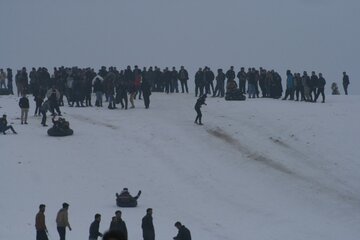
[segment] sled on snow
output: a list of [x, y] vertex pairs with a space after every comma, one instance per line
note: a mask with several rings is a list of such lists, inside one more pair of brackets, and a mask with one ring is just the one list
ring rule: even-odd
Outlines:
[[235, 89], [237, 90], [234, 90], [230, 92], [226, 92], [225, 96], [225, 100], [228, 101], [244, 101], [246, 100], [246, 96], [244, 95], [243, 94], [240, 89]]

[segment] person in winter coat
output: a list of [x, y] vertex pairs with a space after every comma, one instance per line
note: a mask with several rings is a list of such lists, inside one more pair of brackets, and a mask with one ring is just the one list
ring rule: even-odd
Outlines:
[[49, 100], [46, 100], [41, 106], [39, 111], [42, 115], [42, 120], [41, 122], [42, 126], [46, 127], [47, 126], [46, 121], [47, 117], [46, 116], [47, 111], [50, 111], [50, 107]]
[[315, 71], [312, 71], [312, 74], [310, 79], [311, 87], [310, 94], [313, 100], [315, 100], [318, 86], [318, 77], [315, 73]]
[[348, 95], [348, 85], [350, 84], [349, 77], [346, 73], [347, 72], [343, 72], [343, 86], [345, 94], [346, 95]]
[[155, 230], [154, 230], [152, 214], [153, 213], [152, 208], [148, 208], [146, 211], [146, 215], [142, 218], [142, 223], [143, 239], [146, 240], [155, 240]]
[[243, 66], [242, 68], [241, 66], [241, 70], [238, 72], [237, 77], [239, 80], [239, 87], [242, 93], [245, 94], [246, 92], [246, 87], [245, 89], [246, 83], [246, 77], [247, 79], [246, 73]]
[[177, 222], [176, 221], [175, 226], [178, 230], [178, 234], [172, 239], [177, 240], [191, 240], [191, 234], [189, 230], [190, 229], [188, 229], [183, 225], [179, 222]]
[[51, 88], [47, 91], [46, 95], [49, 101], [50, 106], [50, 110], [52, 114], [52, 116], [55, 116], [55, 109], [59, 116], [61, 116], [61, 112], [59, 106], [60, 92], [56, 89], [54, 85], [53, 84], [52, 88]]
[[4, 73], [3, 69], [0, 69], [0, 86], [1, 90], [3, 87], [5, 90], [6, 86], [6, 82], [5, 81], [7, 77], [5, 71]]
[[146, 110], [147, 109], [149, 108], [150, 102], [151, 89], [151, 85], [148, 80], [143, 80], [141, 84], [141, 90], [142, 88], [143, 97]]
[[195, 108], [195, 110], [197, 114], [196, 118], [194, 123], [201, 125], [203, 125], [202, 120], [201, 106], [204, 105], [208, 105], [205, 102], [207, 96], [206, 95], [205, 93], [204, 95], [203, 95], [197, 99], [197, 101], [194, 108]]
[[14, 95], [13, 90], [13, 76], [12, 69], [8, 68], [7, 69], [7, 84], [8, 90], [11, 95]]
[[287, 78], [287, 84], [285, 95], [283, 99], [281, 100], [286, 100], [288, 96], [290, 96], [290, 100], [294, 100], [294, 78], [290, 70], [287, 70], [287, 74], [286, 72]]
[[235, 78], [235, 73], [234, 68], [232, 65], [230, 68], [226, 73], [226, 77], [228, 81], [230, 80], [234, 80]]
[[29, 108], [29, 101], [27, 97], [26, 98], [26, 94], [23, 94], [22, 98], [20, 98], [19, 102], [19, 106], [21, 109], [21, 124], [28, 124], [27, 121], [28, 114]]
[[112, 218], [112, 222], [111, 222], [109, 231], [113, 231], [118, 232], [118, 234], [123, 236], [125, 240], [129, 239], [128, 238], [126, 223], [122, 220], [122, 212], [119, 210], [115, 212], [115, 217]]
[[224, 74], [222, 69], [218, 69], [218, 73], [216, 77], [216, 85], [215, 90], [212, 97], [224, 97], [225, 93], [225, 78], [226, 78], [225, 74]]
[[304, 71], [302, 78], [302, 83], [304, 90], [304, 97], [305, 101], [311, 101], [310, 89], [309, 85], [308, 85], [310, 81], [310, 77], [308, 76], [306, 71]]
[[100, 107], [102, 107], [102, 100], [103, 90], [104, 92], [103, 87], [101, 79], [100, 80], [99, 76], [95, 77], [95, 80], [93, 86], [93, 91], [96, 95], [96, 97], [95, 106]]
[[195, 74], [195, 97], [197, 97], [199, 92], [199, 96], [202, 96], [204, 92], [204, 85], [205, 87], [204, 78], [204, 72], [201, 67]]
[[48, 240], [47, 233], [48, 232], [45, 221], [45, 214], [44, 216], [45, 208], [46, 207], [44, 204], [40, 204], [39, 208], [39, 212], [36, 215], [35, 221], [36, 235], [36, 240]]
[[101, 219], [101, 215], [97, 213], [96, 215], [95, 213], [95, 218], [94, 220], [91, 224], [89, 230], [89, 240], [98, 240], [96, 239], [100, 236], [101, 238], [103, 235], [103, 234], [99, 232], [99, 226]]
[[72, 229], [68, 220], [68, 212], [69, 204], [67, 203], [63, 203], [63, 208], [60, 209], [57, 214], [56, 220], [57, 228], [60, 238], [60, 240], [65, 240], [66, 234], [66, 227], [68, 227], [71, 232]]
[[9, 128], [14, 134], [18, 134], [17, 133], [12, 126], [13, 125], [8, 125], [6, 113], [5, 115], [4, 113], [2, 118], [0, 118], [0, 132], [2, 132], [5, 136], [6, 134], [6, 132]]
[[296, 96], [296, 101], [299, 101], [299, 94], [300, 92], [301, 100], [302, 101], [304, 101], [304, 88], [302, 84], [302, 79], [300, 75], [300, 73], [296, 73], [294, 79], [295, 92]]
[[40, 113], [40, 108], [44, 100], [40, 94], [38, 93], [39, 94], [35, 95], [34, 99], [36, 106], [34, 116], [40, 115], [41, 111]]
[[319, 73], [318, 85], [317, 92], [314, 102], [316, 102], [320, 94], [322, 95], [322, 103], [326, 102], [325, 101], [325, 96], [324, 89], [326, 84], [326, 80], [323, 78], [322, 73]]
[[179, 92], [178, 85], [178, 73], [175, 67], [173, 67], [171, 73], [170, 90], [171, 94], [172, 93], [175, 91], [177, 93]]
[[184, 87], [187, 94], [188, 92], [188, 85], [187, 83], [188, 79], [189, 79], [187, 70], [183, 67], [185, 66], [181, 66], [180, 70], [178, 74], [178, 79], [180, 80], [182, 91], [183, 94], [184, 92]]
[[210, 94], [211, 93], [210, 90], [211, 89], [213, 95], [214, 93], [214, 87], [213, 82], [215, 78], [215, 76], [213, 72], [209, 67], [207, 67], [205, 73], [205, 90], [207, 94]]

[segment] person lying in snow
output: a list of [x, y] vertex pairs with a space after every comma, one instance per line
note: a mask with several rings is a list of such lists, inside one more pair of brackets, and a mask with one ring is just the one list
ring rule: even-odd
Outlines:
[[128, 188], [124, 188], [121, 192], [120, 194], [116, 193], [116, 200], [117, 206], [122, 207], [136, 207], [137, 205], [137, 200], [141, 194], [141, 189], [135, 197], [131, 196], [131, 195], [128, 190]]

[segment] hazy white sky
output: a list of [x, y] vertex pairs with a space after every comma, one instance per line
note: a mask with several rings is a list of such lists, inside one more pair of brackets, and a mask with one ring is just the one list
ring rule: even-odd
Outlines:
[[341, 82], [342, 71], [347, 71], [350, 76], [350, 92], [360, 93], [360, 83], [356, 80], [359, 76], [360, 36], [360, 0], [176, 0], [20, 0], [0, 0], [0, 27], [1, 31], [0, 52], [0, 67], [43, 66], [51, 67], [60, 65], [71, 66], [92, 66], [97, 68], [102, 65], [122, 67], [135, 64], [140, 65], [177, 66], [184, 65], [192, 71], [201, 66], [207, 65], [215, 68], [220, 67], [226, 69], [233, 64], [237, 69], [241, 66], [263, 67], [277, 69], [284, 77], [284, 72], [288, 67], [294, 71], [321, 71], [329, 83], [335, 81]]

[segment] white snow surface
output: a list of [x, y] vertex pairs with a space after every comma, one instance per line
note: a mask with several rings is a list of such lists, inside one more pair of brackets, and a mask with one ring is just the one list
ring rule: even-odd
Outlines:
[[11, 96], [0, 96], [0, 114], [6, 113], [19, 134], [0, 135], [0, 213], [0, 239], [35, 239], [35, 217], [40, 203], [46, 204], [46, 221], [51, 240], [58, 239], [55, 221], [56, 214], [64, 201], [70, 203], [69, 220], [73, 230], [67, 233], [67, 240], [88, 239], [88, 230], [95, 213], [102, 213], [101, 231], [107, 231], [114, 212], [119, 209], [115, 203], [115, 193], [127, 186], [133, 195], [142, 190], [138, 208], [122, 208], [123, 218], [127, 224], [130, 240], [142, 239], [141, 220], [147, 208], [152, 207], [157, 240], [171, 240], [177, 233], [174, 223], [179, 220], [190, 229], [194, 240], [238, 240], [289, 239], [293, 240], [314, 239], [321, 240], [360, 239], [360, 151], [359, 146], [360, 96], [329, 96], [326, 103], [307, 103], [266, 99], [251, 99], [244, 102], [227, 102], [222, 99], [208, 98], [207, 105], [203, 107], [204, 126], [194, 125], [195, 112], [193, 108], [196, 99], [192, 95], [152, 93], [150, 110], [144, 109], [142, 101], [137, 100], [135, 110], [109, 110], [105, 108], [71, 108], [66, 106], [61, 109], [74, 131], [74, 136], [59, 138], [47, 136], [46, 131], [40, 124], [41, 118], [32, 116], [35, 104], [30, 96], [31, 105], [29, 125], [20, 125], [18, 98]]

